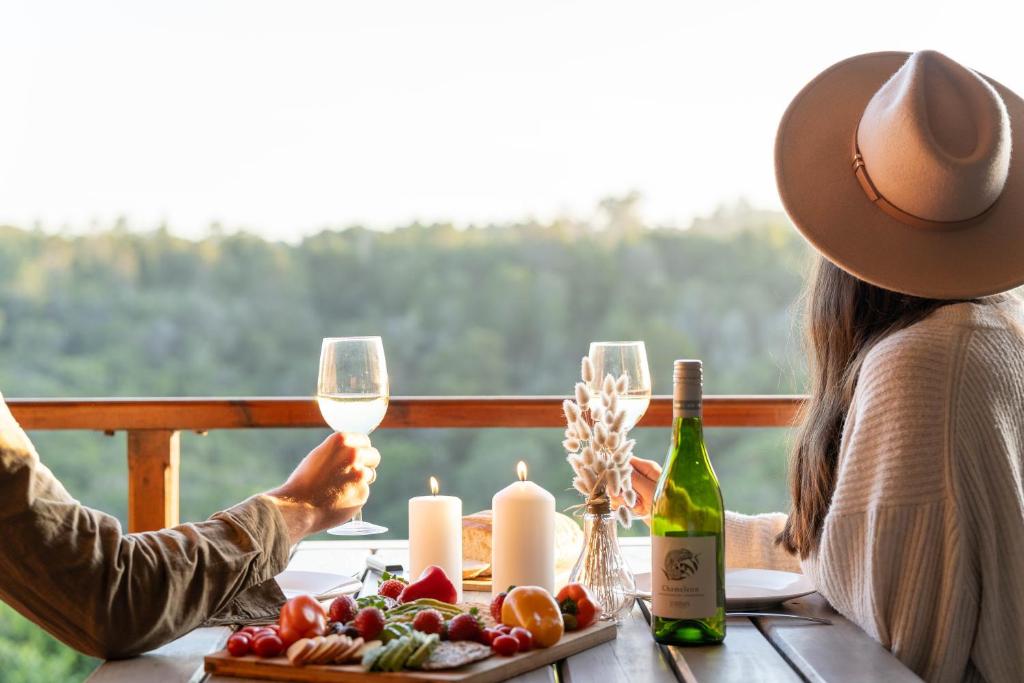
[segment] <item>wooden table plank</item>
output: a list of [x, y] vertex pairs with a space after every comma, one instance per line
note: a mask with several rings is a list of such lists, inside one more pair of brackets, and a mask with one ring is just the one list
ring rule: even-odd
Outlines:
[[559, 665], [560, 679], [563, 683], [588, 683], [592, 681], [629, 683], [642, 681], [646, 683], [675, 683], [677, 679], [660, 649], [652, 638], [649, 625], [638, 605], [633, 607], [633, 611], [621, 622], [616, 640], [596, 647], [568, 658]]
[[825, 627], [787, 619], [757, 618], [758, 626], [773, 646], [787, 658], [806, 680], [836, 682], [885, 681], [889, 683], [901, 683], [921, 680], [892, 654], [857, 626], [834, 611], [820, 595], [816, 593], [785, 603], [786, 611], [829, 619], [833, 625]]
[[799, 683], [801, 679], [748, 618], [730, 618], [727, 623], [726, 640], [720, 645], [688, 647], [669, 646], [665, 649], [672, 660], [682, 683], [745, 683], [751, 681], [766, 683]]

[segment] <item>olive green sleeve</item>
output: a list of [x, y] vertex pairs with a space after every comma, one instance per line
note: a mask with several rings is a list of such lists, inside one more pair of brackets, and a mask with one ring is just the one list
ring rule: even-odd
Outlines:
[[276, 608], [283, 598], [272, 578], [288, 564], [289, 540], [283, 517], [271, 502], [257, 495], [204, 521], [155, 532], [124, 534], [116, 517], [83, 506], [71, 496], [42, 462], [0, 396], [0, 552], [0, 598], [59, 639], [86, 654], [108, 658], [129, 656], [152, 649], [183, 635], [222, 611], [245, 613]]

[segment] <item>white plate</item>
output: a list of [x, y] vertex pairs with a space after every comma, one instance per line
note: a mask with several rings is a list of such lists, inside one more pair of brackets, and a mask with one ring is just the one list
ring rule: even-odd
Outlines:
[[275, 578], [286, 597], [290, 598], [303, 594], [312, 595], [318, 599], [324, 599], [343, 594], [353, 594], [359, 591], [362, 586], [361, 582], [351, 576], [322, 572], [294, 570], [285, 570]]
[[[802, 574], [772, 570], [735, 568], [726, 570], [726, 607], [731, 610], [754, 609], [774, 606], [786, 601], [814, 592], [815, 588], [809, 579]], [[651, 580], [650, 572], [635, 574], [637, 594], [650, 596]]]

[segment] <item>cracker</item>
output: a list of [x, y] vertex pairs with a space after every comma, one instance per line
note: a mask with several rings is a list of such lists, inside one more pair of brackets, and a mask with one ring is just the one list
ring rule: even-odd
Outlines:
[[334, 636], [331, 647], [324, 656], [325, 663], [333, 663], [338, 661], [340, 655], [351, 647], [352, 642], [351, 638], [342, 634]]
[[335, 635], [325, 637], [321, 635], [315, 639], [316, 647], [308, 656], [307, 663], [312, 664], [316, 664], [323, 663], [325, 655], [333, 646]]
[[339, 654], [335, 661], [342, 663], [361, 659], [364, 644], [364, 640], [361, 638], [356, 638], [346, 650]]
[[303, 638], [293, 643], [288, 649], [286, 654], [290, 663], [295, 666], [300, 666], [304, 664], [310, 652], [315, 649], [315, 645], [311, 639]]

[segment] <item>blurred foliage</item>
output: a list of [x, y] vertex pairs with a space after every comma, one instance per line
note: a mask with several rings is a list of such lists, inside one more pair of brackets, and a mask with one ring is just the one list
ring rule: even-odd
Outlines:
[[[393, 395], [568, 394], [591, 339], [645, 339], [656, 393], [671, 392], [671, 361], [682, 356], [705, 360], [706, 393], [789, 393], [799, 389], [803, 373], [793, 321], [793, 305], [802, 283], [808, 251], [782, 214], [729, 205], [684, 230], [643, 226], [631, 196], [603, 201], [594, 220], [457, 228], [444, 224], [407, 226], [390, 231], [325, 230], [291, 245], [218, 229], [196, 242], [161, 231], [133, 233], [121, 223], [108, 231], [69, 235], [0, 227], [0, 389], [8, 396], [123, 396], [312, 395], [321, 337], [378, 334], [384, 338]], [[390, 537], [406, 536], [406, 498], [425, 492], [427, 475], [437, 474], [446, 492], [464, 497], [466, 512], [488, 507], [491, 494], [512, 479], [515, 461], [528, 460], [532, 478], [557, 494], [560, 507], [575, 504], [557, 430], [428, 430], [380, 432], [372, 435], [384, 458], [365, 518], [391, 527]], [[279, 483], [326, 430], [261, 430], [182, 435], [182, 519], [197, 521], [238, 500]], [[785, 430], [710, 430], [710, 448], [730, 508], [750, 512], [784, 507]], [[32, 434], [43, 459], [80, 501], [126, 518], [125, 438], [70, 432]], [[0, 612], [0, 662], [15, 661], [17, 671], [43, 671], [32, 657], [46, 656], [49, 666], [68, 666], [46, 680], [71, 679], [89, 667], [4, 610]], [[638, 454], [661, 460], [668, 446], [667, 429], [637, 430]]]

